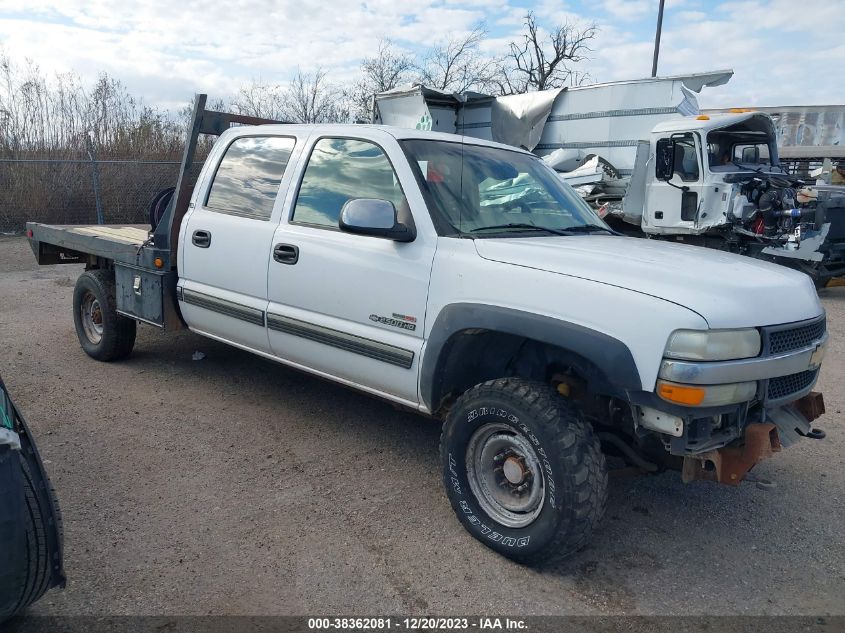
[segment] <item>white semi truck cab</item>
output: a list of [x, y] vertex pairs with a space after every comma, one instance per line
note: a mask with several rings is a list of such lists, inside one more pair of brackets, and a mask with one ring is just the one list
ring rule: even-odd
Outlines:
[[[440, 451], [443, 482], [458, 519], [473, 536], [500, 553], [529, 564], [548, 563], [586, 545], [606, 506], [608, 467], [632, 465], [648, 473], [677, 468], [686, 482], [702, 478], [736, 486], [756, 463], [803, 437], [824, 437], [810, 423], [824, 412], [822, 395], [813, 391], [828, 337], [824, 313], [809, 277], [793, 270], [726, 253], [622, 236], [611, 229], [547, 164], [529, 152], [487, 141], [427, 131], [363, 125], [228, 125], [259, 122], [208, 111], [198, 99], [179, 185], [152, 230], [110, 226], [60, 227], [29, 223], [28, 234], [39, 264], [84, 263], [86, 268], [74, 288], [73, 317], [80, 344], [91, 357], [104, 361], [126, 360], [134, 345], [137, 322], [192, 331], [408, 407], [443, 424]], [[185, 176], [200, 132], [220, 134], [194, 185]]]
[[642, 230], [646, 235], [717, 248], [791, 265], [811, 275], [820, 286], [845, 272], [845, 201], [843, 188], [807, 184], [794, 179], [779, 166], [774, 123], [769, 115], [746, 110], [679, 118], [660, 123], [651, 131], [649, 140], [640, 145], [628, 187], [620, 201], [608, 200], [600, 206], [600, 214], [609, 220], [619, 219]]
[[418, 85], [375, 95], [376, 119], [385, 124], [451, 132], [505, 143], [530, 150], [540, 156], [616, 229], [627, 234], [715, 248], [786, 265], [810, 275], [819, 288], [845, 273], [845, 188], [799, 181], [780, 167], [777, 144], [778, 132], [770, 115], [739, 108], [725, 113], [701, 114], [694, 94], [705, 86], [722, 84], [731, 77], [731, 70], [704, 74], [617, 82], [499, 97], [472, 93], [450, 95]]

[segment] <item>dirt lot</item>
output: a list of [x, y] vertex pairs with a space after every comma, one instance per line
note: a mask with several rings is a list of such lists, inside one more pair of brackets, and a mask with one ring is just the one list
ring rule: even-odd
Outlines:
[[[37, 614], [468, 614], [844, 614], [845, 606], [845, 433], [841, 413], [845, 405], [845, 287], [823, 292], [832, 340], [820, 381], [829, 412], [818, 424], [829, 433], [826, 441], [805, 441], [759, 466], [756, 472], [778, 484], [768, 491], [747, 482], [735, 489], [703, 483], [683, 485], [678, 474], [612, 481], [608, 514], [590, 547], [557, 570], [542, 573], [516, 565], [484, 548], [460, 528], [440, 487], [437, 460], [438, 425], [382, 402], [189, 333], [165, 335], [141, 326], [135, 352], [126, 362], [108, 365], [90, 360], [78, 346], [69, 309], [78, 266], [37, 267], [25, 239], [0, 237], [0, 372], [34, 431], [65, 515], [67, 589], [51, 592], [31, 610]], [[192, 361], [193, 351], [205, 352], [205, 360]]]

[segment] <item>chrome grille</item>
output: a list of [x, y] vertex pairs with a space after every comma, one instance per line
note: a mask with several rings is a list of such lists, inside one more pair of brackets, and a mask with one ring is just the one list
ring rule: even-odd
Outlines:
[[770, 379], [767, 388], [767, 400], [771, 401], [784, 399], [794, 394], [797, 394], [809, 388], [815, 381], [818, 373], [818, 369], [813, 369], [793, 374]]
[[807, 323], [794, 327], [776, 330], [768, 329], [768, 354], [773, 355], [780, 354], [799, 349], [809, 347], [812, 343], [821, 339], [825, 332], [826, 328], [826, 322], [823, 316], [822, 318], [810, 323]]

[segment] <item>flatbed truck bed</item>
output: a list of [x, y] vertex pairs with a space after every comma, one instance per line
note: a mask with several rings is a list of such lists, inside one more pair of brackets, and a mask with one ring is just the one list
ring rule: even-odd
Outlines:
[[[150, 237], [149, 227], [145, 225], [53, 225], [28, 222], [26, 228], [34, 252], [39, 264], [46, 264], [84, 262], [87, 257], [93, 256], [105, 258], [127, 263], [137, 263], [139, 252]], [[54, 261], [57, 257], [62, 261]]]
[[178, 177], [163, 215], [155, 226], [145, 225], [56, 225], [27, 222], [26, 233], [39, 264], [65, 264], [84, 263], [88, 269], [114, 269], [116, 305], [118, 314], [166, 329], [181, 329], [185, 327], [179, 311], [176, 293], [178, 277], [176, 258], [181, 222], [188, 209], [194, 183], [188, 175], [194, 163], [198, 139], [201, 134], [218, 136], [234, 125], [258, 125], [279, 122], [250, 116], [205, 110], [206, 95], [197, 95]]
[[84, 263], [89, 267], [113, 269], [115, 274], [116, 302], [117, 313], [166, 329], [181, 329], [184, 325], [179, 314], [175, 293], [178, 275], [175, 266], [169, 266], [166, 251], [155, 247], [153, 231], [146, 225], [52, 225], [29, 222], [26, 226], [32, 249], [39, 264], [61, 264]]

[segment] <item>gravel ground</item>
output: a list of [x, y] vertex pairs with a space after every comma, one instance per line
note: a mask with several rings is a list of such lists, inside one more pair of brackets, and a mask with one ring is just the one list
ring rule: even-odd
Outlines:
[[[141, 326], [135, 352], [125, 363], [101, 364], [85, 356], [77, 342], [69, 309], [78, 266], [37, 267], [25, 239], [0, 237], [0, 373], [32, 427], [61, 502], [65, 518], [67, 589], [48, 593], [30, 612], [43, 615], [140, 614], [522, 614], [845, 614], [845, 475], [842, 380], [845, 370], [845, 287], [823, 291], [832, 341], [819, 383], [829, 411], [817, 424], [828, 432], [826, 441], [804, 441], [758, 466], [755, 472], [778, 485], [763, 491], [750, 482], [733, 489], [706, 483], [682, 484], [678, 473], [612, 481], [607, 517], [589, 548], [554, 571], [537, 572], [501, 558], [471, 538], [455, 519], [440, 484], [437, 457], [438, 425], [383, 402], [189, 333], [164, 334]], [[196, 350], [207, 354], [203, 361], [190, 360]]]

